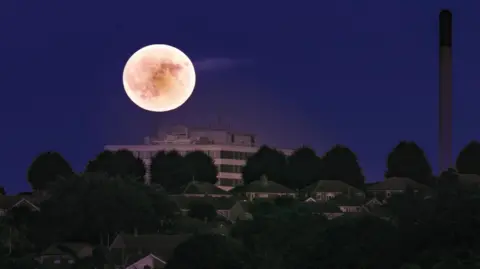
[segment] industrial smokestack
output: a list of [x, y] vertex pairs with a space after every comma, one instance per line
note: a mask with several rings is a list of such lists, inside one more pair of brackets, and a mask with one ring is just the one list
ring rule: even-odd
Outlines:
[[452, 107], [452, 13], [448, 10], [441, 10], [439, 17], [439, 43], [440, 47], [439, 54], [439, 144], [440, 166], [440, 172], [445, 171], [452, 166]]

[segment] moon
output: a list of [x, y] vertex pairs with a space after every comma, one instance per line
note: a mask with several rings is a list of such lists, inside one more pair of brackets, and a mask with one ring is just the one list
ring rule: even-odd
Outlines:
[[135, 52], [128, 60], [125, 65], [123, 73], [123, 83], [125, 91], [131, 101], [144, 110], [155, 112], [164, 112], [173, 110], [179, 107], [187, 101], [193, 92], [196, 80], [196, 76], [193, 64], [186, 54], [180, 50], [172, 46], [163, 44], [154, 44], [142, 48]]

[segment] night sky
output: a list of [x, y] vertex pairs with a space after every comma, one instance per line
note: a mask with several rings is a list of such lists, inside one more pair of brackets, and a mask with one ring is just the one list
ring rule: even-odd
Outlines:
[[[387, 154], [401, 140], [415, 140], [426, 152], [435, 170], [438, 165], [437, 151], [438, 51], [438, 14], [441, 8], [451, 8], [454, 22], [454, 150], [456, 154], [469, 140], [480, 138], [480, 112], [478, 106], [480, 95], [480, 2], [472, 0], [430, 1], [425, 0], [257, 1], [118, 1], [1, 1], [0, 6], [0, 88], [4, 94], [0, 108], [2, 149], [0, 153], [2, 174], [0, 180], [10, 193], [29, 189], [26, 179], [27, 168], [36, 155], [47, 150], [59, 151], [78, 171], [107, 144], [141, 144], [144, 136], [154, 134], [159, 127], [178, 123], [199, 126], [215, 123], [218, 115], [234, 129], [258, 134], [259, 141], [273, 146], [293, 148], [303, 144], [311, 146], [321, 155], [336, 143], [348, 145], [357, 155], [369, 182], [382, 180]], [[153, 43], [166, 43], [180, 48], [194, 61], [197, 71], [197, 85], [191, 98], [180, 108], [172, 112], [154, 113], [141, 110], [129, 100], [123, 89], [121, 78], [124, 64], [131, 54], [141, 47]]]

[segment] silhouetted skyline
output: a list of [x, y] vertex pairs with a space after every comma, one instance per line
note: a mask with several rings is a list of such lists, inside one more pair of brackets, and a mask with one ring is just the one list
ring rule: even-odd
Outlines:
[[[476, 100], [480, 97], [478, 76], [480, 59], [478, 30], [480, 3], [455, 1], [421, 2], [411, 0], [358, 2], [352, 1], [300, 4], [296, 6], [247, 1], [234, 8], [208, 2], [132, 4], [126, 1], [87, 3], [5, 2], [0, 5], [0, 87], [7, 93], [1, 108], [3, 128], [0, 135], [4, 147], [0, 156], [5, 165], [0, 185], [4, 185], [10, 193], [28, 189], [25, 170], [41, 151], [53, 150], [61, 153], [78, 171], [107, 144], [141, 143], [144, 136], [155, 132], [156, 128], [173, 124], [208, 125], [219, 115], [235, 129], [258, 134], [259, 142], [280, 147], [293, 148], [303, 145], [312, 146], [320, 156], [335, 144], [344, 144], [356, 152], [368, 181], [382, 180], [385, 169], [386, 156], [400, 140], [414, 140], [425, 150], [435, 171], [438, 167], [438, 14], [441, 9], [448, 8], [454, 13], [453, 109], [453, 154], [455, 158], [461, 148], [471, 140], [480, 137], [480, 129], [475, 120], [479, 118]], [[143, 111], [130, 102], [123, 89], [121, 78], [123, 66], [132, 53], [150, 43], [167, 43], [179, 48], [192, 58], [197, 70], [197, 86], [190, 100], [176, 111], [164, 113], [152, 113]], [[162, 11], [182, 9], [183, 14]]]

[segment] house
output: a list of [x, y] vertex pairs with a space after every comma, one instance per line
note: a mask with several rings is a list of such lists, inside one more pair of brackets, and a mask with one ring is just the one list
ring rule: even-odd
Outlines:
[[366, 208], [365, 212], [369, 213], [369, 214], [384, 220], [389, 221], [393, 220], [393, 216], [394, 217], [392, 213], [387, 207], [381, 206], [375, 206], [377, 207], [367, 208]]
[[480, 176], [475, 174], [457, 174], [458, 178], [458, 182], [463, 185], [467, 187], [474, 187], [479, 188], [480, 186]]
[[335, 204], [328, 201], [324, 202], [320, 201], [321, 202], [311, 201], [310, 202], [304, 201], [306, 202], [302, 202], [301, 206], [304, 207], [313, 214], [316, 215], [324, 215], [327, 219], [331, 219], [335, 218], [344, 214], [342, 210]]
[[39, 211], [40, 209], [38, 206], [33, 203], [28, 199], [21, 196], [5, 196], [1, 195], [0, 198], [0, 216], [2, 216], [6, 215], [8, 211], [14, 208], [23, 207], [27, 208], [30, 210], [35, 211]]
[[342, 194], [336, 196], [332, 199], [328, 200], [330, 201], [339, 207], [342, 212], [349, 213], [356, 213], [361, 212], [366, 201], [365, 198], [366, 197], [354, 195], [348, 195]]
[[125, 269], [142, 269], [146, 268], [151, 269], [157, 269], [164, 268], [167, 262], [158, 257], [153, 254], [150, 253], [150, 254], [127, 266]]
[[206, 196], [215, 197], [230, 197], [233, 195], [226, 191], [221, 189], [215, 185], [207, 182], [193, 181], [175, 191], [170, 192], [170, 194], [175, 195], [179, 195], [191, 197], [202, 197]]
[[346, 194], [363, 197], [365, 196], [364, 192], [352, 186], [339, 180], [320, 180], [313, 184], [312, 184], [301, 191], [306, 197], [310, 197], [318, 201], [327, 201], [337, 196], [342, 194]]
[[244, 209], [240, 203], [233, 197], [212, 197], [208, 196], [202, 197], [176, 195], [174, 196], [170, 196], [172, 200], [176, 203], [182, 215], [186, 216], [188, 213], [190, 205], [196, 201], [210, 203], [216, 210], [217, 214], [223, 217], [228, 221], [233, 222], [240, 218], [241, 219], [245, 213]]
[[376, 208], [382, 206], [384, 204], [381, 200], [376, 197], [372, 197], [374, 198], [367, 199], [366, 203], [364, 205], [365, 208], [370, 209]]
[[367, 190], [371, 195], [375, 196], [384, 197], [388, 199], [394, 194], [398, 194], [405, 193], [405, 191], [410, 190], [414, 192], [414, 193], [418, 193], [423, 195], [427, 194], [431, 191], [429, 187], [423, 184], [417, 182], [409, 178], [403, 177], [390, 177], [392, 178], [387, 178], [383, 181], [370, 186]]
[[254, 181], [244, 186], [239, 189], [235, 190], [236, 193], [244, 196], [247, 200], [251, 201], [257, 198], [267, 198], [269, 199], [284, 196], [296, 197], [296, 192], [282, 185], [272, 181], [269, 181], [265, 175], [260, 180]]
[[72, 267], [75, 262], [77, 258], [80, 259], [87, 257], [92, 256], [94, 247], [86, 243], [69, 242], [65, 243], [60, 243], [54, 244], [49, 247], [44, 251], [37, 257], [37, 261], [45, 267], [48, 268], [68, 268]]
[[[122, 268], [144, 262], [147, 264], [149, 259], [153, 259], [157, 261], [151, 261], [157, 266], [162, 266], [171, 256], [176, 247], [190, 238], [192, 234], [163, 235], [165, 234], [138, 235], [126, 234], [119, 234], [114, 240], [110, 246], [110, 251], [115, 265]], [[146, 258], [150, 255], [154, 255], [149, 258]]]

